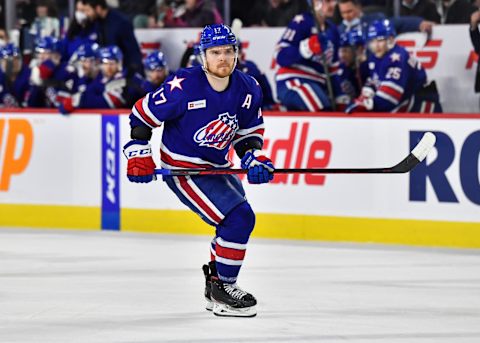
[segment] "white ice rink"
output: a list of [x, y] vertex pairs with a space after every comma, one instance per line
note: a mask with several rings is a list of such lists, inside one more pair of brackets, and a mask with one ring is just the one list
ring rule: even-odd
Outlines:
[[480, 251], [429, 249], [348, 244], [309, 243], [252, 239], [239, 280], [240, 286], [254, 294], [259, 301], [257, 318], [219, 318], [204, 310], [203, 290], [204, 282], [201, 265], [209, 259], [209, 237], [201, 237], [131, 234], [127, 233], [0, 229], [0, 342], [84, 343], [231, 342], [359, 342], [382, 343], [431, 342], [480, 343]]

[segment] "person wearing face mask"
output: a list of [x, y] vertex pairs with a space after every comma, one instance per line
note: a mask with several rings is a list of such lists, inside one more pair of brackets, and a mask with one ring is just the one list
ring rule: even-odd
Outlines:
[[[339, 26], [339, 32], [345, 32], [355, 28], [360, 27], [365, 31], [367, 30], [369, 24], [376, 20], [380, 20], [387, 19], [383, 12], [363, 13], [361, 5], [359, 0], [339, 0], [339, 10], [342, 18], [342, 22]], [[410, 16], [406, 17], [396, 17], [389, 19], [398, 34], [408, 32], [422, 32], [431, 33], [434, 23], [416, 16]]]
[[95, 30], [93, 23], [89, 21], [85, 13], [85, 6], [82, 2], [77, 0], [75, 4], [75, 11], [63, 42], [63, 46], [62, 61], [69, 61], [74, 53], [74, 52], [78, 50], [80, 46], [90, 45], [96, 43], [98, 39], [98, 35]]
[[87, 16], [87, 20], [93, 24], [94, 29], [98, 36], [97, 43], [101, 46], [114, 45], [119, 47], [122, 53], [124, 58], [123, 62], [128, 76], [132, 76], [136, 73], [143, 74], [143, 70], [142, 57], [139, 45], [134, 34], [133, 26], [127, 18], [118, 11], [107, 6], [106, 0], [79, 0], [82, 6], [81, 11]]
[[434, 83], [427, 84], [427, 76], [425, 71], [416, 59], [410, 55], [406, 49], [395, 43], [395, 32], [390, 20], [376, 20], [369, 25], [367, 33], [367, 42], [370, 54], [367, 60], [368, 72], [367, 80], [361, 91], [361, 95], [346, 109], [346, 113], [367, 112], [395, 112], [402, 113], [406, 112], [437, 113], [442, 111], [437, 90]]

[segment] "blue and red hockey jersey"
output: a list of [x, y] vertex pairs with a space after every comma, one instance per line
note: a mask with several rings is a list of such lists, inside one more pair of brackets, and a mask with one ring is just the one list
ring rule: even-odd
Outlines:
[[[299, 50], [299, 46], [301, 41], [318, 32], [315, 23], [314, 18], [311, 13], [307, 12], [302, 14], [296, 15], [292, 21], [290, 22], [276, 48], [276, 62], [280, 67], [276, 75], [277, 82], [293, 78], [303, 78], [319, 82], [325, 85], [326, 77], [324, 67], [322, 63], [322, 56], [318, 55], [310, 59], [303, 58]], [[336, 26], [333, 22], [326, 20], [326, 30], [321, 33], [321, 40], [323, 52], [327, 65], [333, 67], [328, 71], [334, 74], [339, 65], [335, 63], [338, 59], [339, 34]]]
[[412, 104], [412, 98], [414, 94], [426, 84], [427, 80], [426, 72], [414, 57], [411, 57], [405, 48], [396, 45], [381, 58], [377, 58], [371, 53], [367, 61], [369, 71], [367, 80], [365, 86], [372, 88], [375, 92], [373, 99], [373, 111], [380, 112], [408, 112]]
[[175, 74], [168, 77], [160, 88], [137, 101], [130, 116], [132, 127], [141, 125], [153, 128], [163, 125], [164, 129], [162, 134], [161, 155], [162, 168], [174, 169], [183, 168], [226, 168], [232, 165], [228, 158], [229, 148], [247, 139], [257, 140], [263, 145], [264, 124], [261, 111], [262, 97], [261, 88], [255, 79], [237, 70], [232, 73], [228, 87], [222, 92], [215, 91], [210, 85], [203, 70], [200, 66], [177, 70]]

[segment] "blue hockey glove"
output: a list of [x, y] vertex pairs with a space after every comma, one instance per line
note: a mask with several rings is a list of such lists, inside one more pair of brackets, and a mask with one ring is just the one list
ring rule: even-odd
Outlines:
[[140, 140], [132, 140], [125, 145], [123, 149], [124, 154], [128, 160], [127, 171], [127, 177], [131, 182], [146, 183], [156, 180], [155, 169], [155, 164], [152, 157], [151, 147], [148, 141]]
[[258, 150], [248, 150], [241, 160], [241, 165], [242, 169], [248, 169], [247, 178], [249, 183], [254, 184], [267, 183], [273, 179], [273, 173], [275, 169], [271, 160], [263, 155], [262, 151]]

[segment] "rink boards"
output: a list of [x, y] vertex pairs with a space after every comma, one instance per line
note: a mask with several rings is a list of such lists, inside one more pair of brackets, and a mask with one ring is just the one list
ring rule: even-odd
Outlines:
[[[266, 129], [265, 151], [274, 159], [276, 168], [390, 167], [405, 157], [426, 130], [434, 132], [437, 137], [436, 149], [412, 173], [395, 175], [276, 175], [274, 183], [266, 185], [251, 185], [244, 183], [248, 199], [257, 214], [257, 223], [254, 234], [259, 237], [339, 241], [375, 242], [435, 246], [480, 247], [480, 138], [479, 115], [443, 115], [439, 116], [391, 115], [373, 115], [346, 117], [342, 114], [307, 115], [299, 113], [267, 113], [265, 117]], [[129, 138], [128, 116], [124, 114], [83, 112], [66, 117], [46, 111], [40, 113], [24, 112], [3, 112], [0, 116], [0, 226], [50, 227], [95, 230], [101, 229], [114, 230], [195, 234], [212, 234], [214, 230], [185, 208], [161, 180], [146, 185], [129, 183], [125, 176], [126, 162], [120, 149]], [[152, 139], [153, 150], [158, 152], [160, 131]]]

